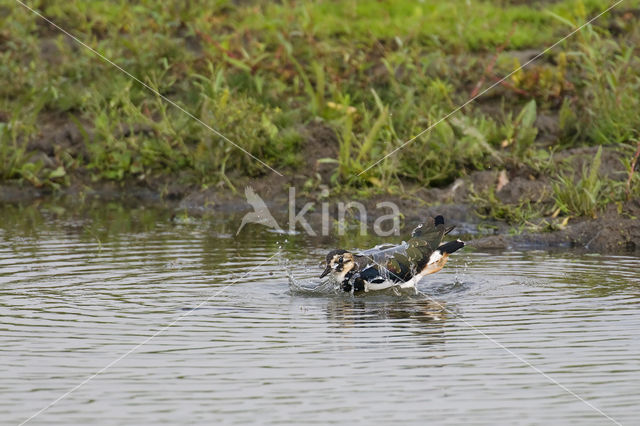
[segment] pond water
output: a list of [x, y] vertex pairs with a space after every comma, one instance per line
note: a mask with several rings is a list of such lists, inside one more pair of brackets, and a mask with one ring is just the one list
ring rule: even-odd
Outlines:
[[316, 287], [322, 257], [336, 242], [263, 232], [254, 227], [234, 238], [237, 221], [222, 217], [171, 220], [171, 211], [104, 203], [73, 208], [55, 206], [0, 206], [0, 424], [20, 424], [49, 405], [26, 424], [211, 424], [215, 422], [278, 424], [319, 423], [404, 424], [637, 424], [640, 408], [640, 258], [559, 251], [480, 252], [467, 248], [453, 256], [444, 270], [421, 281], [418, 295], [379, 294], [355, 297]]

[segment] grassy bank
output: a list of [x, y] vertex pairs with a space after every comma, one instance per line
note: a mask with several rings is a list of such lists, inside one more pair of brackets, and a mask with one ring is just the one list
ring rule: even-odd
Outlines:
[[[361, 171], [421, 132], [613, 3], [602, 0], [563, 0], [555, 2], [463, 1], [284, 1], [280, 3], [247, 1], [153, 1], [33, 1], [30, 6], [251, 153], [287, 176], [303, 176], [305, 190], [312, 191], [324, 184], [341, 193], [403, 192], [408, 186], [442, 187], [480, 170], [501, 170], [512, 178], [546, 179], [552, 190], [540, 208], [534, 199], [501, 200], [491, 188], [470, 194], [480, 213], [522, 225], [537, 216], [594, 216], [608, 204], [640, 196], [640, 173], [632, 174], [632, 163], [640, 135], [640, 61], [636, 47], [640, 41], [640, 1], [627, 0], [535, 62], [521, 70], [362, 175]], [[233, 190], [244, 178], [268, 178], [273, 172], [66, 36], [16, 2], [0, 6], [0, 96], [0, 179], [57, 190], [76, 180], [152, 183], [160, 178], [200, 188], [220, 184]], [[557, 153], [596, 145], [618, 154], [617, 174], [600, 173], [601, 150], [589, 150], [590, 160], [577, 167], [575, 160], [560, 161]]]

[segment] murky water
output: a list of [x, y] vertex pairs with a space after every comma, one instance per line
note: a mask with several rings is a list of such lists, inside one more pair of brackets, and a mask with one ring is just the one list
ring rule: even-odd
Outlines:
[[27, 424], [194, 424], [233, 423], [452, 424], [614, 424], [637, 424], [640, 413], [640, 258], [540, 251], [530, 252], [482, 253], [467, 249], [453, 256], [445, 270], [420, 282], [421, 295], [396, 296], [390, 293], [356, 298], [313, 288], [320, 270], [318, 262], [332, 244], [302, 237], [283, 237], [256, 229], [233, 238], [237, 224], [218, 217], [172, 221], [168, 212], [106, 204], [87, 209], [0, 207], [0, 424], [19, 424], [73, 388], [72, 392]]

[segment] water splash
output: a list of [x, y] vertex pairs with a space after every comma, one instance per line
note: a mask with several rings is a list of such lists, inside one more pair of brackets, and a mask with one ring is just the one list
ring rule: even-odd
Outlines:
[[323, 280], [309, 278], [309, 279], [296, 278], [289, 270], [287, 274], [289, 282], [289, 288], [292, 295], [323, 296], [340, 294], [335, 284], [330, 280], [321, 281]]
[[324, 281], [316, 277], [320, 274], [318, 273], [317, 269], [309, 265], [302, 265], [298, 262], [293, 266], [291, 261], [288, 257], [283, 255], [278, 258], [280, 268], [286, 272], [289, 284], [289, 290], [292, 295], [301, 295], [318, 296], [335, 295], [339, 293], [339, 289], [336, 283], [329, 279]]

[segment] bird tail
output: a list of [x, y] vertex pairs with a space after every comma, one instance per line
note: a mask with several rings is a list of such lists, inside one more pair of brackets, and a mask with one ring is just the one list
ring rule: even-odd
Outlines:
[[[444, 217], [441, 215], [439, 215], [434, 218], [434, 222], [436, 226], [439, 225], [443, 225], [444, 227]], [[455, 225], [453, 225], [446, 228], [445, 227], [444, 235], [446, 235], [450, 233], [455, 227]]]
[[459, 240], [450, 241], [439, 246], [437, 249], [439, 251], [443, 254], [450, 254], [455, 252], [463, 247], [464, 247], [465, 243], [462, 241], [458, 239]]

